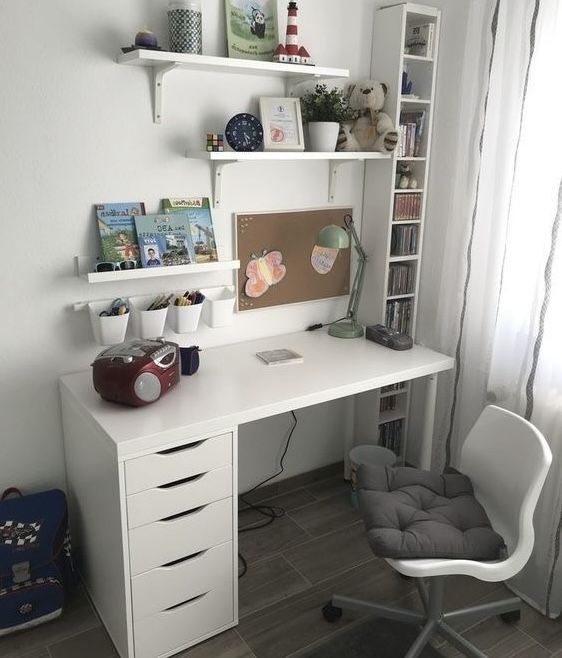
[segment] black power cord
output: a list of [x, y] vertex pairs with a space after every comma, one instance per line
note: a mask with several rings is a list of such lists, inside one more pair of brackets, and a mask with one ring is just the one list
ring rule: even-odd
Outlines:
[[[286, 512], [284, 508], [277, 506], [254, 504], [247, 500], [247, 496], [284, 472], [284, 461], [294, 432], [298, 424], [298, 420], [294, 411], [290, 411], [294, 422], [289, 432], [283, 452], [280, 459], [278, 472], [270, 476], [257, 484], [238, 498], [247, 506], [238, 511], [242, 512], [252, 510], [256, 511], [268, 518], [265, 522], [245, 527], [239, 530], [239, 534], [262, 528], [271, 524], [274, 520], [283, 516]], [[242, 564], [242, 568], [238, 576], [240, 580], [246, 573], [248, 568], [247, 563], [243, 555], [239, 552], [239, 559]]]
[[314, 331], [322, 328], [328, 326], [332, 325], [342, 320], [344, 320], [349, 319], [347, 315], [328, 323], [319, 323], [311, 325], [306, 328], [306, 331]]

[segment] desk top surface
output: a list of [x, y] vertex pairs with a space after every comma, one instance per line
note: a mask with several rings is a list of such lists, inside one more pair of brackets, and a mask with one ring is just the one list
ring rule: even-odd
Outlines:
[[[137, 409], [103, 401], [93, 389], [91, 370], [63, 376], [60, 381], [63, 398], [95, 422], [113, 446], [120, 460], [167, 447], [183, 439], [218, 433], [241, 424], [369, 390], [451, 369], [455, 363], [452, 358], [421, 346], [403, 352], [393, 351], [364, 339], [337, 339], [321, 331], [282, 335], [206, 349], [200, 353], [201, 364], [199, 372], [192, 377], [181, 377], [180, 383], [155, 403]], [[255, 355], [258, 351], [288, 347], [303, 356], [304, 362], [277, 366], [267, 366]]]

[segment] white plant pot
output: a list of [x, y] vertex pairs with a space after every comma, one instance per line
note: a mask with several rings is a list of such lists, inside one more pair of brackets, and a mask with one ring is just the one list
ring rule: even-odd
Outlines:
[[308, 126], [309, 142], [310, 150], [316, 152], [333, 152], [336, 148], [339, 129], [339, 122], [309, 122]]
[[204, 302], [198, 304], [187, 306], [176, 306], [172, 303], [168, 308], [168, 324], [173, 331], [178, 334], [190, 333], [197, 330], [198, 325]]
[[119, 316], [99, 316], [100, 312], [108, 310], [109, 302], [94, 302], [88, 304], [89, 315], [95, 340], [102, 346], [111, 346], [123, 342], [125, 338], [130, 312]]
[[234, 311], [235, 299], [235, 291], [234, 286], [222, 286], [217, 288], [201, 289], [200, 292], [205, 295], [205, 299], [203, 303], [203, 319], [208, 326], [213, 328], [227, 326], [232, 324]]
[[165, 322], [167, 316], [168, 308], [157, 310], [146, 310], [147, 308], [157, 295], [146, 296], [130, 298], [130, 306], [132, 314], [133, 329], [134, 333], [137, 337], [145, 339], [156, 338], [163, 336]]

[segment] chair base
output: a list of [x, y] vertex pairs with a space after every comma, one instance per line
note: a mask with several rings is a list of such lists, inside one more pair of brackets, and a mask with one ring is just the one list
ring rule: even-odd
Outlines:
[[417, 658], [434, 634], [438, 634], [464, 654], [470, 658], [487, 658], [487, 656], [453, 629], [447, 622], [454, 621], [468, 621], [473, 624], [495, 615], [500, 615], [507, 621], [516, 621], [522, 603], [519, 597], [513, 597], [499, 601], [477, 605], [448, 612], [443, 611], [444, 576], [429, 578], [429, 592], [422, 579], [415, 579], [424, 609], [424, 614], [400, 608], [390, 607], [345, 596], [334, 595], [331, 600], [323, 609], [323, 614], [327, 621], [334, 622], [341, 617], [342, 609], [350, 609], [368, 613], [375, 617], [379, 617], [417, 625], [423, 625], [422, 631], [403, 658]]

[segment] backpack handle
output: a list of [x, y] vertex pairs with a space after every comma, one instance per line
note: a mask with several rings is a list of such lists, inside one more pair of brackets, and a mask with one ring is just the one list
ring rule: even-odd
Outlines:
[[14, 487], [10, 487], [6, 489], [5, 489], [0, 498], [0, 502], [4, 500], [9, 496], [13, 494], [14, 494], [20, 497], [24, 497], [22, 493], [18, 488]]

